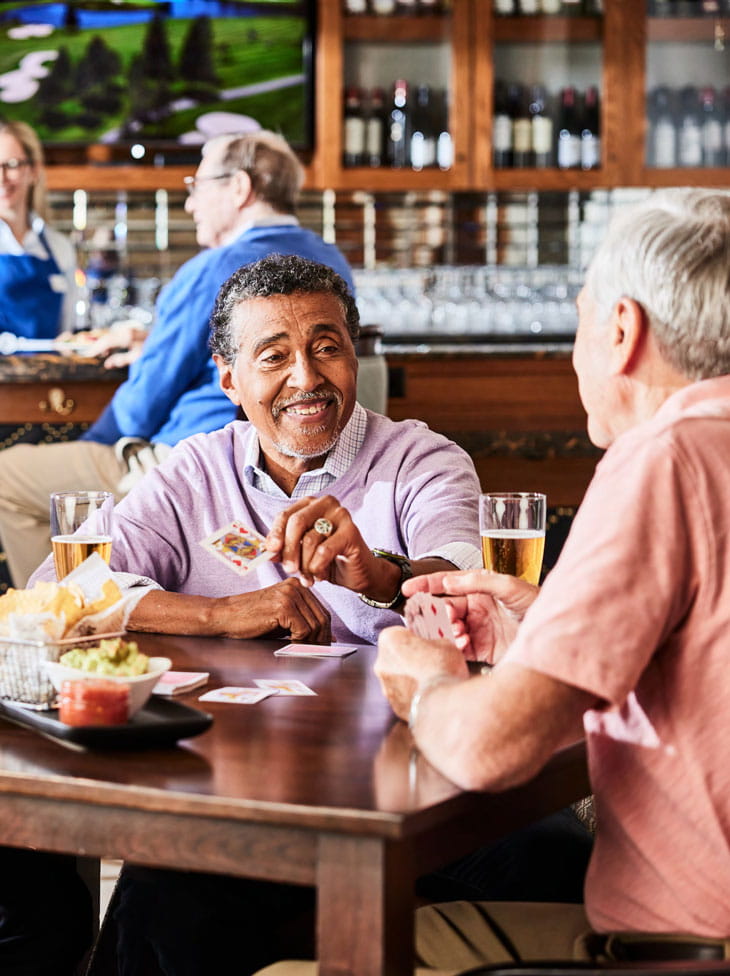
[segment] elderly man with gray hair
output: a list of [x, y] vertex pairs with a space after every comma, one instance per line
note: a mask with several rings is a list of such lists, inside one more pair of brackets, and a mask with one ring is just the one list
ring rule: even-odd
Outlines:
[[303, 168], [284, 139], [272, 132], [260, 131], [246, 135], [217, 137], [206, 144], [196, 175], [186, 180], [189, 196], [185, 207], [195, 221], [197, 241], [205, 250], [184, 264], [158, 297], [155, 325], [138, 358], [105, 411], [78, 442], [47, 445], [17, 445], [0, 453], [0, 535], [14, 584], [20, 588], [49, 550], [49, 492], [67, 489], [105, 489], [122, 498], [137, 474], [155, 466], [180, 439], [219, 428], [235, 418], [236, 408], [221, 390], [208, 346], [209, 320], [219, 287], [239, 267], [273, 253], [301, 256], [331, 266], [353, 290], [351, 271], [341, 252], [310, 230], [300, 227], [294, 212], [303, 178]]
[[400, 627], [382, 633], [376, 671], [396, 713], [409, 721], [417, 744], [430, 762], [465, 789], [504, 790], [533, 777], [557, 748], [585, 737], [599, 826], [585, 888], [585, 907], [456, 903], [422, 911], [417, 928], [421, 963], [452, 972], [485, 962], [585, 957], [640, 960], [728, 958], [730, 942], [730, 767], [727, 761], [727, 716], [730, 711], [730, 673], [727, 653], [730, 613], [730, 195], [717, 191], [684, 189], [658, 193], [615, 221], [592, 263], [578, 301], [579, 321], [573, 358], [592, 442], [606, 449], [557, 563], [540, 592], [511, 577], [480, 572], [434, 575], [405, 583], [404, 592], [428, 591], [448, 595], [459, 645], [496, 664], [489, 675], [469, 680], [462, 652], [427, 643]]

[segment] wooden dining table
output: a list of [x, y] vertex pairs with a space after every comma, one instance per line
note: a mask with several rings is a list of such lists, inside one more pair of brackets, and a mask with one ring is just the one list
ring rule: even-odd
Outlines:
[[[441, 776], [416, 752], [407, 727], [395, 719], [373, 673], [374, 647], [363, 647], [342, 660], [278, 657], [272, 652], [284, 642], [148, 635], [136, 635], [142, 651], [171, 658], [175, 669], [210, 671], [209, 685], [177, 699], [211, 714], [215, 720], [208, 731], [170, 747], [78, 751], [2, 719], [0, 725], [0, 844], [70, 853], [95, 858], [119, 858], [136, 864], [203, 871], [314, 886], [317, 890], [317, 946], [320, 976], [400, 976], [412, 972], [414, 880], [421, 875], [589, 793], [584, 751], [577, 745], [556, 755], [540, 775], [525, 785], [497, 795], [463, 792]], [[198, 702], [198, 696], [211, 688], [252, 685], [255, 678], [299, 679], [317, 694], [309, 696], [272, 696], [254, 705]]]

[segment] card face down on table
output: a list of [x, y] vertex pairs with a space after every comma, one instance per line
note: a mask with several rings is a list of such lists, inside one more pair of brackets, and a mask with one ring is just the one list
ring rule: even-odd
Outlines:
[[317, 644], [293, 643], [274, 651], [274, 656], [313, 658], [342, 658], [356, 652], [358, 645], [338, 644], [323, 645]]

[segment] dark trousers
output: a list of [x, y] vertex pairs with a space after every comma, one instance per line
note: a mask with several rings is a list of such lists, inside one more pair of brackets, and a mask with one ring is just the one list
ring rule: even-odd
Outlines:
[[[117, 906], [114, 917], [118, 931], [119, 976], [134, 976], [151, 971], [170, 976], [205, 976], [209, 973], [233, 971], [244, 976], [282, 958], [314, 958], [314, 923], [315, 894], [313, 889], [205, 874], [155, 870], [126, 866], [117, 888]], [[582, 901], [583, 882], [592, 845], [592, 836], [568, 808], [467, 857], [434, 874], [418, 879], [417, 892], [430, 900], [455, 900]]]
[[0, 847], [0, 973], [4, 976], [73, 976], [92, 942], [92, 906], [89, 891], [76, 873], [75, 858], [41, 852]]

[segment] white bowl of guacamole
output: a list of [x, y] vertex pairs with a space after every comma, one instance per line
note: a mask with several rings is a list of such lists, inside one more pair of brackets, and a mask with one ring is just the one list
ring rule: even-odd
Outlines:
[[115, 638], [100, 641], [97, 645], [75, 647], [62, 655], [58, 662], [46, 662], [47, 673], [55, 689], [60, 692], [64, 680], [102, 679], [129, 685], [129, 714], [130, 718], [146, 704], [157, 681], [172, 665], [171, 659], [164, 657], [149, 657], [139, 652], [136, 642]]

